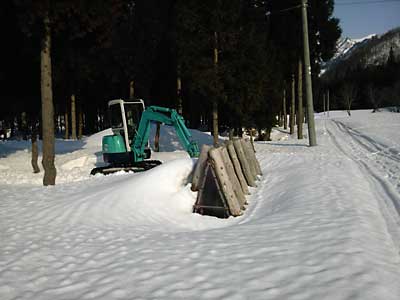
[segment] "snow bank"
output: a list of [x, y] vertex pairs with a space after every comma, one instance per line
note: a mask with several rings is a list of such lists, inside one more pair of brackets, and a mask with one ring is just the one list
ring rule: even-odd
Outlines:
[[[61, 199], [54, 199], [49, 207], [42, 207], [38, 217], [38, 223], [48, 226], [64, 226], [73, 227], [78, 226], [127, 228], [138, 228], [164, 231], [169, 230], [187, 230], [198, 229], [199, 225], [196, 216], [192, 214], [192, 206], [195, 201], [196, 193], [191, 192], [187, 179], [193, 168], [193, 161], [187, 158], [174, 160], [144, 173], [128, 173], [121, 172], [111, 176], [97, 175], [79, 191], [80, 197], [72, 196], [65, 197], [61, 193], [67, 191], [69, 185], [55, 187], [53, 193]], [[222, 222], [213, 222], [217, 224]]]
[[66, 220], [58, 218], [58, 221], [67, 222], [71, 225], [82, 223], [92, 226], [112, 226], [119, 227], [124, 226], [137, 228], [142, 227], [151, 227], [154, 231], [154, 226], [159, 226], [161, 230], [166, 230], [171, 223], [173, 227], [186, 226], [185, 217], [191, 216], [192, 206], [195, 200], [195, 194], [191, 193], [186, 181], [193, 167], [192, 159], [178, 159], [164, 164], [147, 172], [138, 174], [121, 174], [117, 180], [102, 180], [101, 185], [96, 184], [84, 191], [85, 197], [73, 199], [66, 204], [63, 210], [69, 210], [74, 218]]

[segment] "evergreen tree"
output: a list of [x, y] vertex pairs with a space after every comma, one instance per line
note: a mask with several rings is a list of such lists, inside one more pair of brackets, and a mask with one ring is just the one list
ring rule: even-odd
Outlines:
[[[31, 96], [40, 99], [39, 77], [35, 70], [39, 69], [39, 51], [44, 31], [43, 17], [48, 10], [51, 29], [52, 57], [53, 100], [56, 117], [76, 111], [77, 116], [71, 118], [70, 126], [78, 130], [77, 120], [84, 120], [86, 134], [105, 127], [105, 112], [108, 100], [133, 96], [144, 98], [147, 105], [152, 104], [182, 108], [185, 118], [192, 127], [207, 126], [210, 130], [212, 126], [212, 110], [218, 113], [218, 129], [237, 128], [239, 133], [242, 127], [257, 128], [266, 139], [282, 108], [283, 81], [290, 81], [290, 75], [298, 73], [298, 58], [302, 51], [300, 8], [298, 0], [279, 1], [243, 0], [207, 0], [203, 1], [189, 0], [112, 0], [108, 1], [26, 0], [7, 0], [0, 5], [4, 7], [16, 5], [14, 15], [18, 14], [18, 22], [4, 14], [4, 24], [11, 23], [14, 32], [24, 32], [31, 39], [21, 38], [16, 48], [30, 50], [20, 54], [12, 50], [8, 52], [17, 64], [22, 56], [27, 58], [20, 65], [29, 66], [26, 78], [30, 85], [26, 97], [21, 97], [23, 103], [35, 103]], [[309, 6], [311, 46], [314, 60], [317, 64], [312, 67], [315, 75], [318, 71], [318, 64], [331, 56], [339, 33], [337, 20], [332, 17], [333, 1], [312, 1]], [[2, 71], [0, 78], [2, 82], [17, 82], [20, 74], [9, 75], [15, 67], [11, 64], [7, 68], [7, 77]], [[20, 116], [22, 112], [11, 104], [7, 104], [10, 117]], [[30, 47], [20, 46], [30, 40]], [[37, 103], [31, 105], [38, 114]], [[75, 99], [76, 104], [71, 106], [71, 99]], [[18, 36], [10, 31], [9, 36]]]

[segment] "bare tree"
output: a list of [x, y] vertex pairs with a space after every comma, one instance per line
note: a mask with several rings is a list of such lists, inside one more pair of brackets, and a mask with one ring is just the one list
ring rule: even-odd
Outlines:
[[357, 91], [356, 87], [353, 83], [349, 82], [346, 82], [343, 86], [341, 92], [342, 99], [346, 107], [347, 112], [350, 117], [351, 115], [351, 109], [357, 95]]
[[366, 89], [368, 100], [372, 105], [373, 107], [373, 113], [377, 111], [379, 111], [379, 107], [381, 103], [381, 97], [380, 97], [377, 95], [375, 87], [372, 84], [368, 84]]

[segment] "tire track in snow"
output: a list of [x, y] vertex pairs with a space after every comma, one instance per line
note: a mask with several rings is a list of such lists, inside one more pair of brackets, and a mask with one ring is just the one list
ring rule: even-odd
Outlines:
[[[358, 160], [371, 162], [373, 164], [385, 174], [382, 175], [386, 176], [400, 195], [400, 185], [399, 181], [400, 177], [400, 155], [396, 155], [400, 152], [393, 149], [385, 145], [375, 141], [369, 137], [362, 134], [348, 127], [342, 123], [337, 121], [334, 121], [339, 130], [344, 134], [349, 136], [352, 139], [349, 145], [351, 146], [353, 150], [359, 154], [362, 159], [358, 159]], [[395, 202], [396, 209], [400, 216], [400, 201]], [[360, 151], [359, 146], [367, 151]]]
[[[350, 127], [346, 125], [342, 122], [335, 120], [335, 123], [343, 127], [342, 129], [347, 131], [352, 134], [353, 139], [354, 138], [362, 145], [368, 150], [370, 151], [370, 147], [375, 148], [377, 152], [376, 154], [380, 154], [396, 161], [400, 163], [400, 149], [398, 145], [392, 142], [394, 141], [384, 138], [389, 144], [385, 144], [377, 141], [367, 135], [364, 134], [358, 130]], [[399, 127], [397, 126], [384, 126], [387, 127]], [[368, 127], [361, 127], [361, 129], [366, 128], [368, 129]], [[389, 146], [390, 142], [394, 145]], [[357, 128], [360, 129], [360, 127]]]
[[[326, 125], [326, 130], [332, 142], [340, 152], [341, 152], [348, 158], [356, 163], [363, 172], [365, 179], [376, 189], [373, 189], [384, 219], [387, 225], [387, 229], [395, 246], [400, 250], [400, 195], [393, 185], [387, 180], [383, 178], [379, 171], [370, 164], [372, 161], [370, 157], [371, 153], [369, 149], [361, 144], [353, 135], [351, 131], [345, 129], [346, 125], [340, 124], [336, 121], [333, 120]], [[335, 136], [335, 132], [342, 135], [341, 140], [349, 143], [339, 142]], [[398, 168], [396, 160], [391, 160]]]
[[334, 121], [341, 131], [347, 133], [351, 136], [353, 140], [370, 153], [370, 158], [371, 155], [378, 156], [388, 159], [390, 163], [394, 163], [394, 167], [396, 167], [397, 171], [400, 171], [400, 166], [397, 165], [397, 163], [400, 163], [400, 149], [396, 149], [395, 147], [388, 147], [387, 145], [380, 143], [365, 135], [353, 129], [338, 121]]

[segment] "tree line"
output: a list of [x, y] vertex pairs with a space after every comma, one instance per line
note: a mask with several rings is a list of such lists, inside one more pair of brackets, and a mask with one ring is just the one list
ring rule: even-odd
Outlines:
[[[71, 0], [6, 0], [1, 3], [1, 28], [6, 45], [1, 49], [4, 62], [0, 71], [0, 79], [3, 86], [0, 118], [2, 127], [22, 131], [23, 135], [43, 138], [44, 164], [45, 173], [50, 174], [44, 184], [54, 184], [54, 150], [54, 136], [61, 133], [66, 138], [79, 138], [107, 127], [107, 100], [119, 98], [143, 98], [147, 105], [158, 105], [176, 108], [184, 117], [189, 127], [211, 130], [216, 137], [219, 130], [230, 129], [239, 134], [243, 128], [256, 128], [262, 133], [261, 138], [268, 139], [271, 128], [278, 123], [286, 123], [286, 111], [296, 114], [302, 90], [302, 30], [300, 0], [271, 1], [249, 0], [111, 0], [107, 1]], [[308, 6], [312, 71], [315, 89], [319, 86], [318, 77], [320, 64], [333, 56], [337, 39], [341, 33], [338, 19], [332, 17], [334, 0], [310, 0]]]

